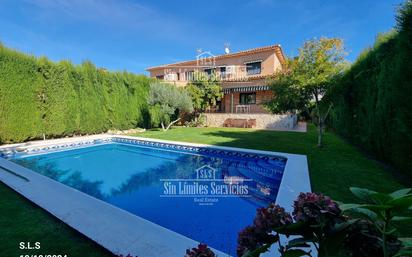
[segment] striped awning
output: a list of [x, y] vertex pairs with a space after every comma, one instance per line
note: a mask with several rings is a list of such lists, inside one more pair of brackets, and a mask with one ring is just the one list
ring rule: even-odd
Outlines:
[[250, 92], [266, 90], [270, 90], [270, 86], [249, 86], [245, 87], [235, 87], [225, 88], [223, 89], [223, 93], [228, 94], [228, 93], [241, 92]]

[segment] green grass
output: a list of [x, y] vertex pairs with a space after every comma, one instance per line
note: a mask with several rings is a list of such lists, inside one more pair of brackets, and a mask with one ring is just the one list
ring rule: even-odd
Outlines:
[[[137, 135], [146, 137], [209, 144], [284, 152], [307, 155], [312, 187], [313, 191], [323, 193], [339, 201], [350, 202], [354, 200], [348, 188], [352, 186], [364, 187], [383, 192], [389, 192], [407, 186], [405, 181], [400, 179], [377, 162], [365, 157], [360, 151], [332, 133], [325, 133], [325, 147], [321, 149], [316, 147], [316, 132], [314, 126], [309, 126], [308, 133], [288, 132], [264, 131], [245, 129], [223, 128], [175, 128], [166, 132], [155, 130], [148, 131]], [[16, 256], [29, 252], [19, 250], [19, 242], [41, 242], [41, 251], [33, 251], [29, 253], [67, 254], [71, 257], [84, 256], [112, 256], [108, 252], [22, 197], [4, 185], [0, 183], [0, 256]], [[412, 236], [412, 224], [402, 224], [400, 231], [403, 236]]]
[[274, 151], [307, 155], [311, 181], [313, 191], [317, 192], [321, 192], [330, 196], [339, 201], [353, 201], [353, 197], [348, 188], [352, 186], [364, 187], [380, 191], [387, 192], [398, 189], [405, 186], [388, 172], [378, 163], [365, 157], [360, 151], [332, 133], [326, 133], [325, 138], [325, 147], [321, 148], [316, 147], [317, 138], [316, 129], [310, 125], [307, 133], [270, 131], [230, 128], [175, 128], [166, 132], [159, 130], [153, 130], [140, 134], [136, 135], [139, 136], [169, 140], [180, 141], [246, 148]]
[[[22, 254], [38, 254], [62, 255], [67, 254], [68, 257], [104, 257], [115, 256], [109, 252], [42, 209], [27, 200], [0, 182], [0, 257], [18, 257]], [[19, 242], [31, 242], [32, 246], [36, 242], [41, 242], [41, 250], [19, 250]]]

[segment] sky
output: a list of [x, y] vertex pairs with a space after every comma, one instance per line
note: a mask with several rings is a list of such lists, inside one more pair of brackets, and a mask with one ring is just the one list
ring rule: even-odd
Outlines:
[[229, 43], [232, 52], [280, 43], [285, 54], [290, 57], [295, 56], [303, 42], [312, 38], [327, 37], [338, 37], [344, 39], [348, 61], [354, 61], [362, 50], [373, 44], [377, 33], [389, 31], [395, 24], [394, 15], [397, 7], [403, 0], [204, 0], [153, 0], [149, 1], [117, 0], [0, 0], [0, 42], [8, 47], [38, 56], [46, 56], [53, 61], [68, 60], [78, 64], [85, 60], [90, 60], [98, 66], [111, 70], [128, 71], [136, 73], [146, 73], [145, 68], [158, 65], [186, 60], [195, 58], [197, 49], [209, 51], [215, 55], [223, 54], [224, 44]]

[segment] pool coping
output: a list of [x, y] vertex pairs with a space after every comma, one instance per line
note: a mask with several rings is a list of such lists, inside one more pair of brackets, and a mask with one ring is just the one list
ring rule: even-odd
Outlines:
[[[198, 242], [119, 208], [102, 201], [47, 177], [0, 157], [0, 180], [7, 185], [28, 199], [100, 245], [117, 255], [125, 255], [130, 254], [145, 257], [156, 257], [160, 256], [179, 257], [183, 256], [186, 249], [197, 246]], [[292, 211], [292, 204], [300, 192], [307, 192], [311, 191], [307, 159], [305, 155], [300, 155], [243, 148], [209, 145], [130, 136], [102, 134], [97, 135], [37, 141], [0, 146], [0, 151], [10, 151], [18, 149], [20, 151], [24, 149], [78, 142], [92, 142], [96, 140], [109, 140], [113, 138], [118, 138], [175, 144], [185, 146], [200, 147], [285, 157], [287, 160], [277, 197], [276, 202], [288, 211]], [[229, 255], [214, 249], [215, 254], [221, 257]]]

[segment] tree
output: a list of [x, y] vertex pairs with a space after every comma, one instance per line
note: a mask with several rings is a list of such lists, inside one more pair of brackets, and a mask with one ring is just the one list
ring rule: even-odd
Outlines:
[[148, 99], [148, 103], [152, 108], [156, 108], [159, 113], [160, 124], [161, 124], [163, 131], [166, 131], [174, 124], [181, 119], [180, 118], [170, 121], [172, 116], [177, 115], [179, 111], [190, 112], [193, 110], [193, 105], [190, 97], [186, 90], [178, 88], [173, 85], [165, 83], [159, 82], [153, 82], [150, 86]]
[[335, 38], [320, 38], [319, 40], [315, 39], [305, 42], [302, 48], [299, 49], [299, 55], [294, 59], [287, 63], [286, 70], [274, 78], [270, 83], [276, 97], [268, 106], [273, 112], [286, 111], [290, 111], [296, 109], [307, 109], [313, 102], [318, 129], [318, 146], [320, 147], [324, 144], [322, 139], [324, 126], [325, 121], [333, 106], [332, 102], [328, 99], [322, 99], [327, 90], [333, 85], [335, 80], [342, 74], [346, 64], [344, 57], [343, 40]]
[[268, 81], [268, 84], [276, 97], [277, 98], [265, 104], [272, 112], [277, 113], [293, 112], [293, 113], [297, 110], [302, 110], [307, 108], [307, 102], [309, 101], [310, 97], [306, 91], [299, 87], [297, 82], [293, 75], [293, 67], [297, 60], [288, 60], [284, 66], [285, 70], [278, 74], [278, 76]]
[[217, 101], [219, 101], [223, 96], [218, 78], [213, 74], [209, 77], [206, 73], [196, 71], [194, 74], [195, 79], [188, 84], [187, 89], [192, 99], [195, 111], [204, 111], [208, 107], [216, 105]]

